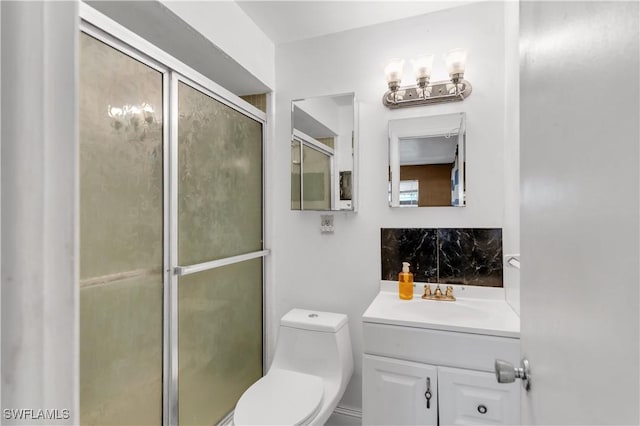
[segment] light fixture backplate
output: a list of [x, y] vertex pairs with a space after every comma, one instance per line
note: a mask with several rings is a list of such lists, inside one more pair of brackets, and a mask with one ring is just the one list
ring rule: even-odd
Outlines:
[[452, 85], [450, 80], [431, 83], [428, 87], [431, 89], [431, 94], [425, 98], [422, 95], [422, 90], [417, 86], [412, 86], [400, 87], [396, 93], [389, 90], [383, 95], [383, 104], [387, 107], [391, 109], [413, 106], [417, 106], [448, 102], [455, 102], [462, 101], [470, 95], [472, 91], [472, 86], [467, 80], [461, 80], [459, 84], [463, 87], [458, 94], [450, 94], [449, 89]]

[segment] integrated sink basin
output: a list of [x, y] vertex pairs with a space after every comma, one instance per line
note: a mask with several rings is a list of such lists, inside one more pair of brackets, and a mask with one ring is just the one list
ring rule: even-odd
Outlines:
[[[459, 299], [455, 301], [441, 301], [425, 300], [418, 298], [414, 298], [411, 302], [420, 302], [418, 303], [403, 303], [408, 301], [398, 299], [398, 306], [392, 309], [401, 309], [405, 315], [419, 320], [427, 317], [433, 319], [441, 318], [446, 319], [454, 317], [460, 320], [486, 319], [490, 317], [488, 312], [467, 299]], [[391, 306], [395, 301], [389, 301]]]
[[363, 316], [363, 322], [368, 323], [386, 324], [429, 329], [518, 338], [520, 333], [520, 319], [504, 299], [469, 298], [457, 296], [457, 301], [437, 301], [421, 299], [420, 295], [416, 294], [412, 300], [400, 300], [397, 291], [380, 291]]

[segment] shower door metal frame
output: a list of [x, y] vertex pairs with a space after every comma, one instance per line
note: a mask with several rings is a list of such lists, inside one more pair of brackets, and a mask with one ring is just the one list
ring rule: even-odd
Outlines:
[[[161, 73], [163, 83], [163, 143], [163, 349], [163, 387], [162, 416], [164, 425], [178, 425], [178, 277], [257, 258], [265, 258], [271, 251], [264, 248], [266, 244], [266, 186], [265, 159], [267, 120], [266, 114], [229, 91], [100, 12], [83, 2], [79, 2], [80, 31], [85, 33]], [[178, 206], [178, 108], [177, 89], [178, 81], [182, 81], [217, 101], [260, 123], [262, 130], [262, 250], [194, 265], [178, 266], [177, 248], [178, 222], [177, 218]], [[266, 283], [265, 262], [263, 260], [262, 271], [262, 370], [264, 375], [266, 361]]]

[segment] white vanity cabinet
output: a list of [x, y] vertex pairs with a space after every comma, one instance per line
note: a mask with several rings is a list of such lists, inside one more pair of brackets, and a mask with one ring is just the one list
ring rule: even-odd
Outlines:
[[[381, 292], [363, 316], [364, 351], [363, 360], [363, 425], [461, 425], [473, 424], [494, 425], [517, 425], [520, 421], [520, 383], [498, 384], [493, 370], [495, 359], [502, 359], [518, 366], [520, 357], [519, 320], [514, 313], [512, 318], [508, 310], [502, 312], [506, 317], [505, 322], [493, 315], [503, 307], [497, 301], [495, 306], [486, 301], [444, 305], [448, 302], [410, 301], [398, 301], [397, 294]], [[466, 325], [460, 319], [467, 306], [476, 317], [469, 315]], [[447, 308], [454, 312], [456, 319], [447, 322], [446, 314]], [[491, 318], [492, 325], [482, 319]]]
[[519, 388], [517, 383], [506, 385], [498, 384], [493, 373], [482, 372], [470, 370], [435, 366], [403, 360], [365, 355], [363, 361], [363, 425], [456, 425], [475, 424], [498, 425], [514, 425], [519, 423]]
[[[364, 355], [363, 366], [363, 425], [437, 425], [438, 414], [437, 395], [438, 383], [437, 367], [403, 360]], [[431, 395], [429, 401], [424, 395], [429, 391]]]

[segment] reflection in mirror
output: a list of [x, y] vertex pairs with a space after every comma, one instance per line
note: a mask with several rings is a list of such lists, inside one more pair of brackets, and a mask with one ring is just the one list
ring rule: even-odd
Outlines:
[[300, 198], [301, 190], [300, 181], [301, 173], [301, 143], [297, 140], [292, 140], [291, 145], [291, 210], [301, 210], [301, 196]]
[[446, 206], [461, 207], [465, 206], [465, 152], [466, 124], [464, 112], [446, 115], [430, 116], [393, 120], [389, 120], [389, 203], [391, 207], [417, 207]]
[[325, 96], [292, 101], [291, 166], [291, 210], [354, 210], [354, 202], [355, 188], [354, 184], [355, 172], [354, 156], [355, 142], [355, 116], [354, 93], [341, 95]]

